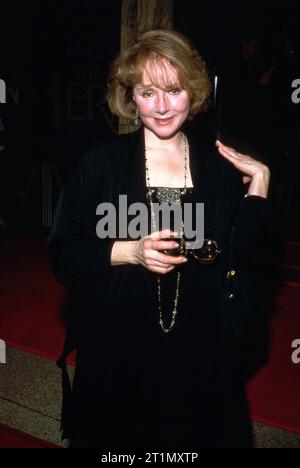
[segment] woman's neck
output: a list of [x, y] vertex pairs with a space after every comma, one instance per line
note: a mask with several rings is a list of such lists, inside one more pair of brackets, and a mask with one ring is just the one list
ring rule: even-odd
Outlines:
[[169, 152], [177, 152], [182, 142], [182, 136], [181, 132], [176, 133], [175, 135], [168, 139], [162, 139], [157, 136], [151, 131], [146, 128], [145, 129], [145, 145], [146, 149], [150, 150], [154, 150], [158, 149], [161, 151], [165, 150]]

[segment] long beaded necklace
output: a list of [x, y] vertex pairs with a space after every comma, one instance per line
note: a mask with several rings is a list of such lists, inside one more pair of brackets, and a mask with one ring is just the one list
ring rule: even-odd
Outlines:
[[[175, 325], [176, 317], [178, 312], [179, 288], [180, 286], [181, 272], [177, 272], [176, 289], [174, 302], [174, 306], [172, 314], [172, 318], [169, 327], [165, 326], [163, 319], [162, 309], [161, 302], [161, 285], [160, 276], [157, 274], [158, 305], [159, 309], [159, 322], [162, 329], [165, 333], [169, 333]], [[151, 217], [153, 225], [154, 231], [157, 229], [154, 212], [152, 195], [155, 191], [150, 189], [151, 186], [150, 181], [147, 153], [145, 148], [145, 165], [147, 184], [147, 197], [150, 205], [151, 211]], [[183, 142], [184, 146], [184, 187], [182, 192], [179, 192], [179, 201], [181, 201], [181, 195], [185, 195], [187, 191], [186, 183], [187, 175], [187, 162], [188, 144], [186, 136], [181, 132], [181, 138]], [[184, 229], [184, 225], [182, 221], [180, 236], [183, 240]]]

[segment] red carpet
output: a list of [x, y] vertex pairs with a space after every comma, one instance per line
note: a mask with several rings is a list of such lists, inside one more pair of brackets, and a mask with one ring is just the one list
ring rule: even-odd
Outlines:
[[64, 325], [61, 316], [61, 312], [67, 288], [55, 281], [49, 268], [45, 252], [46, 241], [12, 237], [12, 238], [0, 238], [0, 338], [6, 341], [7, 345], [53, 359], [57, 359], [61, 353], [64, 337]]
[[[281, 290], [276, 299], [276, 313], [271, 323], [272, 338], [268, 364], [260, 371], [255, 376], [248, 386], [248, 392], [252, 417], [259, 422], [295, 432], [300, 433], [300, 363], [297, 364], [292, 361], [292, 354], [297, 350], [292, 347], [292, 342], [296, 339], [300, 340], [300, 316], [299, 312], [300, 304], [300, 287], [292, 287], [286, 286]], [[300, 358], [300, 351], [297, 356]]]
[[61, 448], [46, 441], [41, 440], [30, 435], [4, 425], [0, 424], [0, 448]]
[[[1, 239], [0, 256], [1, 260], [0, 269], [0, 338], [5, 340], [9, 345], [43, 356], [56, 360], [61, 352], [63, 342], [64, 330], [63, 322], [60, 316], [67, 289], [54, 280], [48, 266], [45, 252], [46, 242], [28, 239], [10, 238], [12, 239]], [[291, 346], [293, 340], [300, 339], [300, 317], [299, 313], [300, 299], [300, 288], [284, 286], [276, 299], [276, 313], [271, 324], [273, 335], [270, 351], [270, 359], [268, 363], [254, 378], [250, 383], [248, 389], [252, 417], [257, 421], [285, 429], [300, 433], [300, 364], [293, 364], [291, 357], [293, 350]]]

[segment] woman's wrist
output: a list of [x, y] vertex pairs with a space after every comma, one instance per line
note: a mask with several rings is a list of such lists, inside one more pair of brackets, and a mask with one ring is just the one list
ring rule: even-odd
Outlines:
[[255, 195], [260, 196], [267, 199], [268, 195], [270, 178], [270, 172], [269, 170], [266, 166], [263, 171], [259, 172], [253, 176], [251, 182], [249, 186], [247, 195]]
[[113, 245], [111, 256], [111, 265], [114, 266], [129, 264], [136, 264], [137, 262], [134, 253], [136, 249], [136, 245], [137, 241], [116, 241]]

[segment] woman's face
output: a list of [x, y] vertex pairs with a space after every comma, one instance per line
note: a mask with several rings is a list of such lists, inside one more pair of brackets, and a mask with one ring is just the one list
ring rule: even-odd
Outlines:
[[[165, 139], [171, 138], [177, 133], [188, 116], [190, 107], [190, 99], [187, 91], [181, 88], [179, 84], [179, 80], [176, 72], [169, 65], [169, 70], [165, 65], [161, 71], [162, 83], [160, 87], [152, 85], [152, 81], [147, 71], [144, 72], [142, 83], [138, 83], [133, 90], [133, 97], [141, 119], [145, 127], [154, 133], [157, 137]], [[160, 73], [156, 68], [155, 73], [156, 78]], [[172, 85], [164, 86], [165, 82], [172, 83]]]

